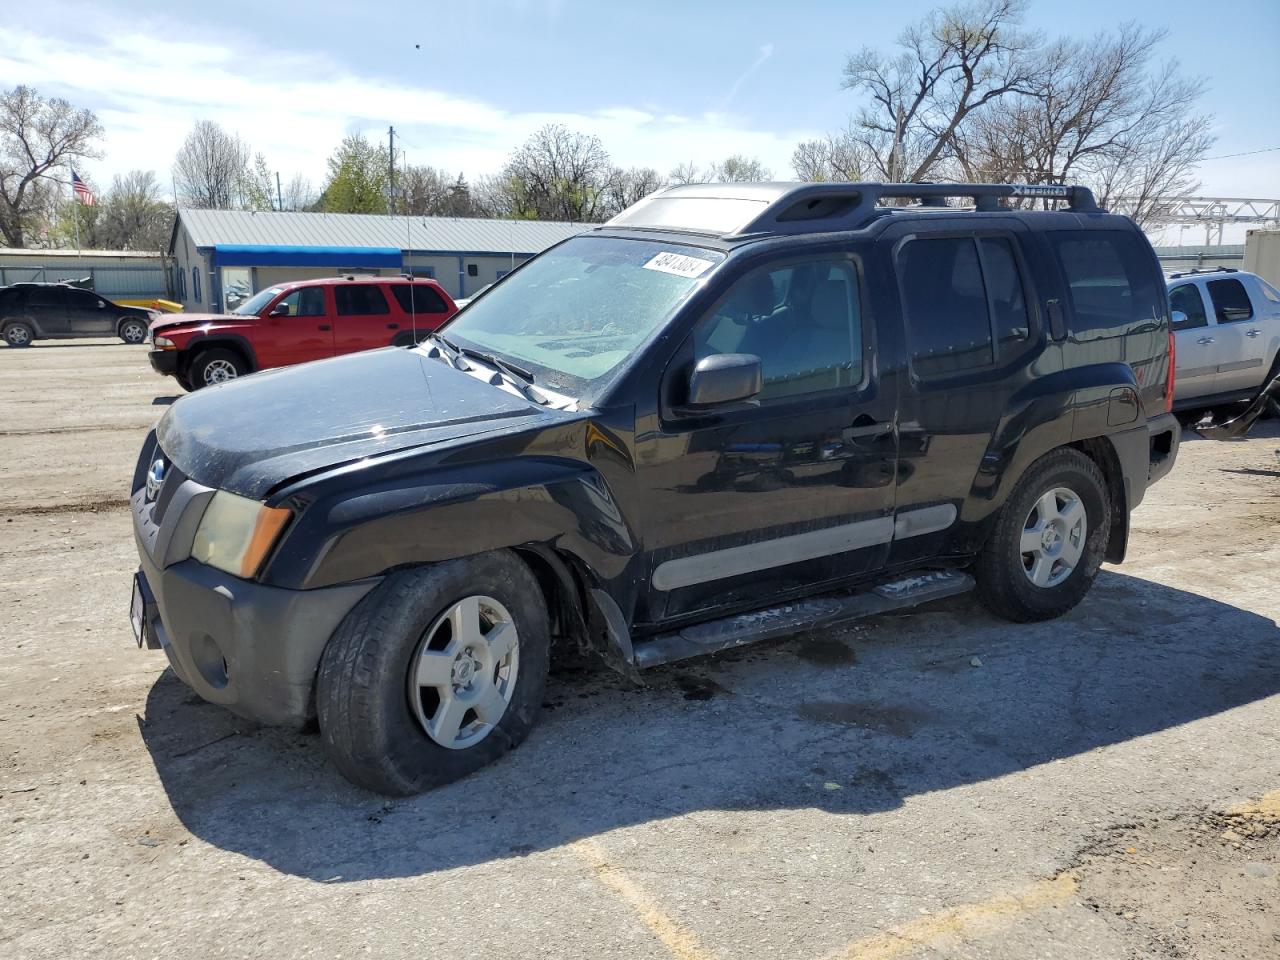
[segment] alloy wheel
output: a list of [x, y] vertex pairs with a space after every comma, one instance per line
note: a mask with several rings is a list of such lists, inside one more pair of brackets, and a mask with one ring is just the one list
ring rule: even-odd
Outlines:
[[225, 382], [236, 378], [239, 374], [233, 363], [224, 359], [217, 359], [206, 365], [203, 375], [204, 382], [208, 385]]
[[513, 617], [499, 601], [487, 596], [468, 596], [449, 607], [424, 634], [410, 663], [407, 689], [411, 705], [423, 731], [438, 745], [451, 749], [466, 749], [485, 739], [502, 718], [514, 693], [519, 665], [519, 637]]
[[1059, 585], [1069, 577], [1079, 563], [1084, 551], [1088, 530], [1085, 507], [1079, 496], [1066, 487], [1056, 487], [1046, 492], [1038, 499], [1026, 518], [1020, 540], [1020, 551], [1024, 573], [1036, 587], [1049, 588]]

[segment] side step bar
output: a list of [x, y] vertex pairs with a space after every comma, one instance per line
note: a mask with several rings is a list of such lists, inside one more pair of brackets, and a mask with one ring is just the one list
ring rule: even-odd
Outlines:
[[641, 669], [805, 631], [832, 627], [857, 619], [913, 606], [970, 591], [975, 585], [973, 578], [965, 572], [948, 570], [923, 572], [887, 582], [861, 593], [828, 595], [799, 601], [692, 626], [639, 643], [635, 647], [635, 665]]

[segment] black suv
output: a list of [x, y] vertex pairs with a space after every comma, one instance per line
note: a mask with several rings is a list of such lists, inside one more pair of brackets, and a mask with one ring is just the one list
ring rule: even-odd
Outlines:
[[30, 282], [0, 288], [0, 336], [9, 347], [27, 347], [36, 339], [107, 336], [117, 336], [126, 343], [139, 344], [146, 340], [153, 314], [146, 309], [116, 304], [91, 291], [63, 283], [40, 283]]
[[[315, 717], [332, 762], [354, 782], [387, 794], [409, 794], [474, 771], [523, 740], [537, 717], [553, 642], [597, 652], [623, 672], [975, 589], [992, 612], [1016, 622], [1056, 617], [1083, 599], [1103, 562], [1124, 559], [1130, 513], [1175, 461], [1180, 429], [1170, 412], [1173, 371], [1166, 290], [1152, 247], [1129, 219], [1100, 212], [1087, 189], [987, 185], [741, 184], [672, 187], [533, 259], [485, 293], [418, 347], [388, 348], [255, 375], [178, 400], [145, 443], [131, 489], [140, 564], [131, 615], [138, 642], [164, 650], [176, 674], [206, 699], [266, 723], [303, 725]], [[1064, 210], [1009, 210], [1007, 198], [1056, 197]]]

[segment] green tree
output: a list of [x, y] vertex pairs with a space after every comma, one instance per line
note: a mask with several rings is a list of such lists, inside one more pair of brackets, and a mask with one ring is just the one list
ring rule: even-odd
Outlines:
[[327, 212], [358, 213], [385, 213], [388, 209], [388, 152], [386, 146], [372, 144], [362, 135], [354, 134], [346, 137], [328, 160], [329, 173], [321, 199], [322, 209]]

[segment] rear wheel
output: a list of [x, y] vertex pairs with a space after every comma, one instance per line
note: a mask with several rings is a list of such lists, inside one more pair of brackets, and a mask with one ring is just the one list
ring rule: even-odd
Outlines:
[[196, 389], [232, 380], [249, 373], [248, 366], [240, 355], [232, 350], [224, 348], [212, 348], [201, 353], [193, 360], [188, 377], [192, 387]]
[[485, 766], [521, 742], [534, 724], [541, 704], [549, 660], [549, 624], [544, 599], [534, 575], [520, 559], [506, 550], [393, 573], [355, 607], [332, 637], [322, 656], [317, 683], [317, 711], [324, 748], [336, 766], [350, 781], [381, 794], [408, 795], [456, 780]]
[[18, 348], [30, 346], [35, 337], [33, 328], [25, 322], [16, 321], [5, 325], [3, 332], [4, 340], [8, 346]]
[[147, 336], [148, 328], [146, 324], [140, 320], [134, 319], [126, 319], [118, 326], [118, 336], [127, 344], [139, 344], [144, 342]]
[[995, 614], [1018, 623], [1056, 618], [1073, 607], [1087, 594], [1104, 557], [1111, 521], [1111, 505], [1103, 475], [1094, 461], [1074, 449], [1060, 449], [1044, 456], [1029, 468], [1000, 512], [991, 535], [977, 561], [974, 570], [980, 601]]

